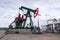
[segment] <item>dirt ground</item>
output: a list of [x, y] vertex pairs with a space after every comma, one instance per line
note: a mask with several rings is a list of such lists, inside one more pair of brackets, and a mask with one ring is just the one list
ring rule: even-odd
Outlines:
[[9, 34], [7, 35], [1, 39], [0, 40], [60, 40], [60, 34]]

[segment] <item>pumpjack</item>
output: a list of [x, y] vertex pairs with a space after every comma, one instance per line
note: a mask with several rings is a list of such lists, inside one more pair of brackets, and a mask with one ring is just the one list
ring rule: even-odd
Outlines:
[[[30, 29], [31, 30], [31, 32], [35, 32], [34, 30], [36, 30], [34, 28], [36, 28], [33, 26], [32, 16], [31, 16], [31, 12], [33, 12], [34, 13], [34, 19], [38, 15], [38, 8], [34, 10], [23, 6], [20, 7], [19, 10], [22, 10], [22, 11], [27, 10], [27, 13], [25, 14], [21, 17], [21, 14], [19, 13], [18, 17], [15, 18], [15, 20], [9, 25], [9, 28], [8, 28], [7, 32], [10, 32], [11, 31], [10, 29], [15, 30], [15, 33], [19, 33], [19, 31], [23, 30], [23, 29]], [[30, 27], [25, 27], [27, 19], [29, 17], [30, 21], [29, 25], [30, 25]], [[14, 22], [16, 24], [14, 29], [12, 25]], [[25, 19], [24, 19], [24, 16], [25, 16]], [[18, 31], [18, 30], [20, 30]]]

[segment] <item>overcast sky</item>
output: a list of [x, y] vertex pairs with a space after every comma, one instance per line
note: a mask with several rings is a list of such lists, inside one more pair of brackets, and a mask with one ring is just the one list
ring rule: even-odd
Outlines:
[[[45, 24], [47, 19], [56, 18], [56, 19], [60, 18], [60, 0], [0, 0], [0, 27], [8, 27], [9, 24], [13, 21], [16, 16], [17, 18], [18, 12], [18, 7], [24, 6], [29, 8], [34, 9], [39, 8], [39, 14], [42, 16], [39, 16], [39, 19], [40, 25], [43, 24]], [[35, 19], [32, 20], [36, 20], [33, 22], [37, 23], [36, 19], [37, 20], [38, 19], [38, 15]]]

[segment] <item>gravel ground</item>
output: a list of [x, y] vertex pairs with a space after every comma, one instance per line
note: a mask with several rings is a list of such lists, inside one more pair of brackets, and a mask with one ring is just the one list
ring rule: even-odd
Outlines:
[[3, 38], [0, 40], [60, 40], [60, 34], [9, 34], [7, 35]]
[[[5, 31], [0, 31], [0, 37], [1, 39], [0, 40], [60, 40], [60, 34], [50, 34], [50, 33], [48, 33], [47, 34], [45, 33], [45, 34], [9, 34], [4, 36]], [[2, 36], [3, 36], [3, 37]], [[2, 37], [2, 38], [1, 37]]]
[[5, 34], [5, 30], [0, 30], [0, 40]]

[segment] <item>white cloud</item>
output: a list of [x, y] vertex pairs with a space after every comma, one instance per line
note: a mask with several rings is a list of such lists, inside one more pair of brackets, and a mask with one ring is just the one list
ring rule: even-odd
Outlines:
[[[41, 23], [40, 24], [42, 23], [43, 25], [45, 21], [46, 24], [46, 16], [47, 14], [47, 19], [52, 18], [60, 18], [60, 0], [0, 0], [0, 22], [1, 26], [0, 24], [1, 28], [3, 26], [8, 26], [18, 14], [18, 7], [21, 6], [25, 6], [32, 9], [36, 9], [38, 6], [39, 10], [39, 14], [41, 14], [40, 18], [39, 19]], [[37, 20], [37, 19], [36, 18], [36, 20]], [[6, 20], [7, 20], [7, 21], [6, 22]], [[37, 22], [36, 21], [36, 23], [37, 23]], [[6, 23], [8, 24], [5, 24]]]

